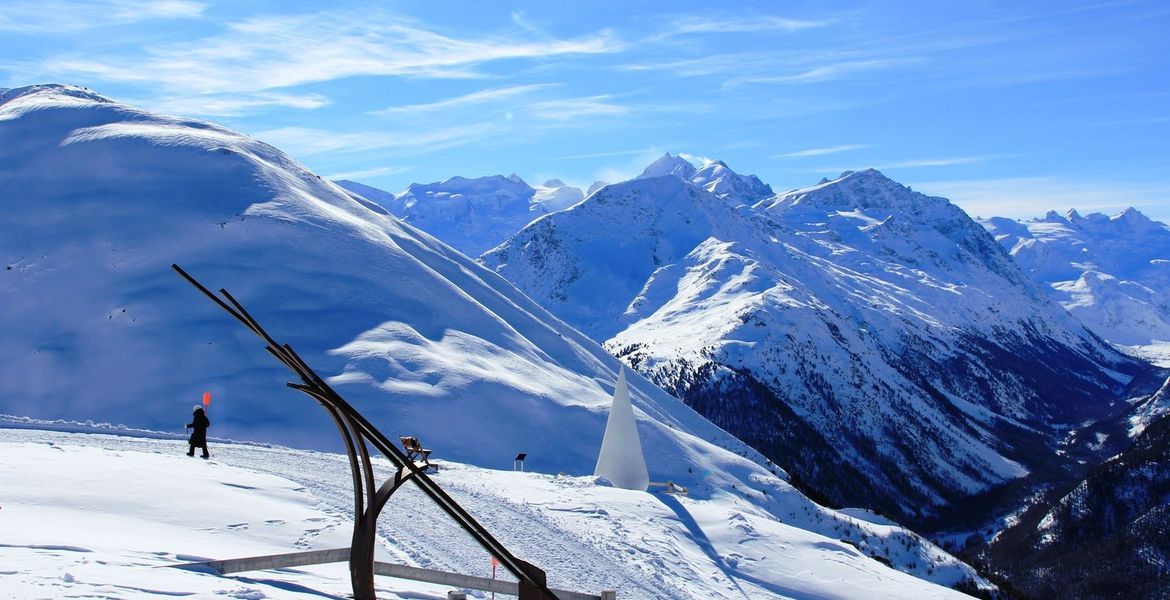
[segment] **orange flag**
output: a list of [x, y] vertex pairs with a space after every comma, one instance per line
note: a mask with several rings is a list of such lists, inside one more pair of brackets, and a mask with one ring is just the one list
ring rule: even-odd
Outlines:
[[202, 402], [204, 406], [204, 407], [208, 407], [211, 401], [211, 396], [210, 392], [205, 392], [203, 395]]

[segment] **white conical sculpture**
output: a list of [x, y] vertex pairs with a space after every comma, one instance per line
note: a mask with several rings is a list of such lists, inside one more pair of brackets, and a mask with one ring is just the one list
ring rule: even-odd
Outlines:
[[620, 372], [599, 456], [595, 470], [595, 475], [606, 477], [614, 486], [626, 489], [646, 491], [649, 485], [649, 477], [634, 417], [623, 367]]

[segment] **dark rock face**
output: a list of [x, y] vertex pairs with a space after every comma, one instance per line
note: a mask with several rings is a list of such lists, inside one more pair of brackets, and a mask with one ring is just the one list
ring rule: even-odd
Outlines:
[[1163, 416], [1136, 438], [1130, 448], [1092, 470], [1083, 480], [1050, 493], [1024, 513], [1016, 524], [1003, 531], [991, 545], [983, 550], [983, 558], [996, 574], [1009, 580], [1021, 598], [1107, 599], [1170, 598], [1170, 417]]

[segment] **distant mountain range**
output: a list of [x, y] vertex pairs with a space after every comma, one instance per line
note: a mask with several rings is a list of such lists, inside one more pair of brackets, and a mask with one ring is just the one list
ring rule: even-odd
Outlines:
[[687, 164], [662, 158], [637, 179], [608, 186], [573, 207], [535, 221], [479, 259], [529, 295], [723, 427], [752, 444], [837, 504], [868, 502], [903, 519], [920, 520], [945, 512], [948, 504], [1032, 472], [1062, 468], [1056, 446], [1070, 426], [1121, 414], [1128, 382], [1146, 367], [1102, 342], [1041, 291], [980, 225], [946, 200], [917, 194], [872, 170], [848, 174], [812, 187], [769, 197], [750, 205], [733, 195], [720, 197], [695, 184]]
[[[1170, 412], [1166, 375], [1135, 356], [1170, 363], [1170, 229], [1131, 208], [1115, 216], [1070, 213], [1023, 221], [995, 217], [976, 222], [946, 200], [918, 194], [873, 170], [846, 174], [808, 188], [777, 194], [753, 176], [741, 177], [720, 161], [696, 162], [667, 153], [632, 180], [595, 188], [580, 204], [535, 219], [478, 259], [642, 373], [789, 470], [794, 480], [829, 503], [868, 505], [934, 529], [972, 528], [1013, 510], [1026, 512], [1003, 531], [985, 529], [993, 544], [978, 547], [981, 561], [1026, 597], [1155, 597], [1167, 582], [1163, 476]], [[1101, 547], [1117, 549], [1106, 562], [1091, 559]]]
[[508, 177], [494, 176], [475, 178], [453, 177], [445, 181], [426, 184], [412, 184], [401, 193], [393, 194], [352, 181], [340, 180], [337, 184], [379, 204], [396, 217], [435, 236], [473, 258], [495, 246], [537, 217], [568, 207], [584, 198], [582, 191], [553, 179], [540, 186], [532, 187], [515, 174]]
[[[907, 519], [928, 518], [952, 501], [977, 494], [1026, 474], [1070, 467], [1058, 445], [1066, 430], [1087, 421], [1116, 422], [1126, 414], [1127, 383], [1149, 368], [1101, 342], [1101, 338], [1123, 344], [1157, 342], [1167, 287], [1164, 281], [1167, 229], [1131, 209], [1115, 218], [1050, 215], [1027, 223], [995, 218], [977, 223], [948, 201], [915, 193], [873, 170], [847, 174], [806, 189], [776, 195], [756, 177], [738, 175], [721, 161], [698, 162], [666, 153], [634, 179], [600, 188], [572, 208], [536, 219], [479, 259], [539, 302], [723, 426], [764, 451], [834, 502], [847, 503], [857, 497], [882, 498], [881, 508]], [[1086, 303], [1086, 279], [1110, 288]], [[1073, 319], [1057, 302], [1085, 321]]]
[[1154, 345], [1170, 346], [1170, 226], [1151, 220], [1135, 209], [1131, 208], [1111, 217], [1096, 212], [1083, 216], [1073, 210], [1063, 216], [1051, 211], [1043, 218], [1021, 221], [998, 218], [985, 219], [981, 222], [1011, 254], [1023, 270], [1071, 313], [1101, 337], [1117, 344], [1141, 348]]

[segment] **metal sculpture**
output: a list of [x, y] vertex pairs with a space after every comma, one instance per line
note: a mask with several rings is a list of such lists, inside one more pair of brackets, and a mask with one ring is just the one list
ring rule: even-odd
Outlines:
[[[220, 289], [221, 299], [174, 263], [171, 267], [200, 291], [266, 342], [266, 350], [299, 377], [300, 383], [291, 382], [286, 385], [310, 396], [324, 408], [338, 428], [346, 448], [351, 468], [354, 488], [354, 525], [349, 564], [354, 597], [358, 600], [375, 600], [374, 576], [375, 570], [374, 550], [377, 518], [393, 493], [409, 480], [413, 483], [466, 531], [519, 581], [519, 600], [558, 599], [548, 587], [542, 570], [516, 557], [435, 483], [424, 471], [398, 449], [375, 427], [327, 384], [289, 345], [276, 342], [226, 289]], [[383, 454], [398, 470], [392, 477], [376, 487], [368, 446], [372, 446]]]

